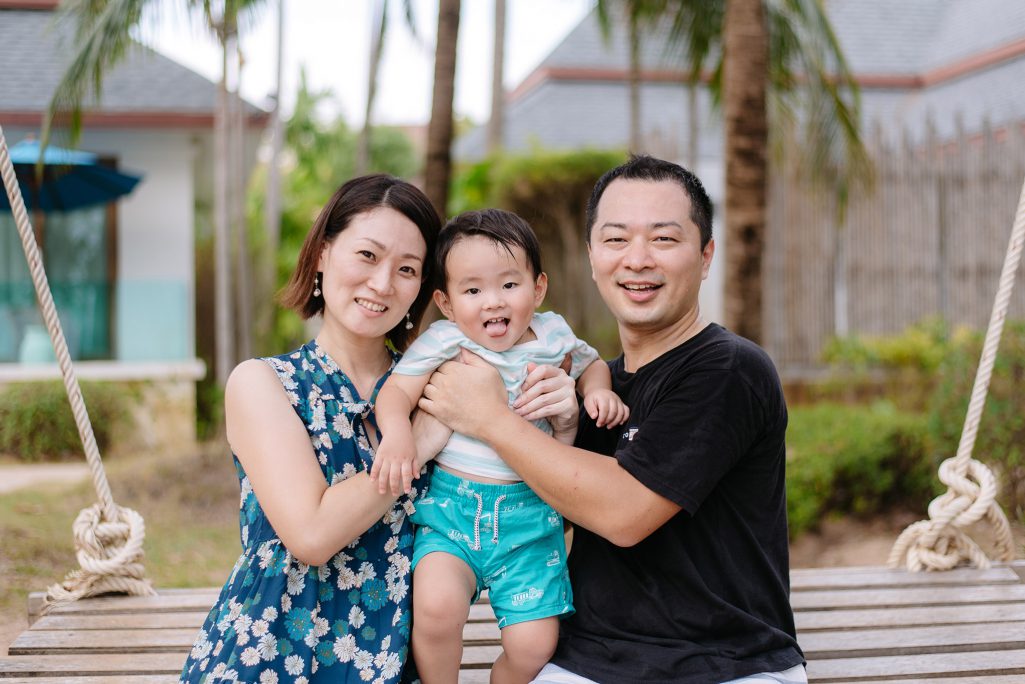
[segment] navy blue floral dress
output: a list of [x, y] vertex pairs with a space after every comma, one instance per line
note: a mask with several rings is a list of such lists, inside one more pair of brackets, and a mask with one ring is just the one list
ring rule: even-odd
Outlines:
[[[411, 623], [411, 557], [413, 533], [407, 514], [411, 508], [410, 497], [402, 497], [377, 523], [321, 567], [310, 566], [293, 558], [272, 529], [236, 456], [234, 460], [241, 487], [240, 530], [243, 551], [198, 636], [182, 671], [182, 682], [258, 682], [262, 684], [326, 682], [371, 682], [383, 684], [399, 681], [408, 653]], [[382, 377], [369, 401], [364, 401], [338, 366], [313, 340], [291, 354], [263, 359], [274, 368], [295, 411], [304, 422], [327, 482], [334, 483], [368, 470], [374, 456], [363, 419], [369, 416], [377, 393], [388, 374]]]

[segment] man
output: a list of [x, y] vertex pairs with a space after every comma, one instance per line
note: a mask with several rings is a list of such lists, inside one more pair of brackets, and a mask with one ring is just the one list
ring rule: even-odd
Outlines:
[[804, 682], [806, 678], [789, 602], [788, 554], [784, 481], [786, 409], [778, 376], [768, 356], [757, 346], [702, 318], [697, 297], [714, 255], [711, 203], [697, 178], [679, 166], [649, 157], [636, 157], [600, 178], [587, 207], [587, 241], [592, 274], [603, 299], [617, 320], [624, 354], [610, 363], [614, 389], [631, 409], [628, 424], [614, 431], [598, 428], [584, 414], [575, 447], [560, 445], [509, 410], [494, 371], [477, 365], [448, 364], [431, 380], [420, 406], [453, 428], [488, 442], [544, 500], [576, 525], [569, 565], [577, 613], [562, 623], [558, 651], [537, 682]]

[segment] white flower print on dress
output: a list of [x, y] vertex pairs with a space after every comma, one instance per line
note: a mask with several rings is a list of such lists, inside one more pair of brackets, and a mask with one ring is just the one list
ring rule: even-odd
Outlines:
[[261, 615], [262, 619], [270, 622], [276, 620], [278, 615], [278, 611], [272, 606], [267, 606], [263, 611]]
[[348, 616], [348, 623], [354, 628], [358, 629], [362, 627], [365, 621], [365, 615], [362, 609], [358, 606], [352, 606]]
[[332, 650], [341, 663], [348, 663], [354, 659], [356, 654], [357, 648], [355, 637], [351, 634], [336, 638], [335, 642]]
[[295, 654], [293, 654], [286, 657], [284, 665], [287, 673], [294, 676], [302, 674], [304, 663], [302, 657]]
[[266, 634], [260, 638], [257, 648], [262, 659], [268, 661], [273, 660], [277, 655], [277, 638], [272, 634]]
[[259, 680], [260, 684], [278, 684], [279, 679], [277, 673], [273, 671], [269, 670], [265, 670], [260, 674], [260, 678]]
[[249, 646], [243, 651], [240, 657], [241, 662], [248, 667], [254, 666], [260, 662], [260, 655], [256, 647]]
[[353, 436], [354, 432], [352, 424], [347, 415], [343, 413], [340, 413], [333, 418], [332, 426], [335, 432], [344, 439], [349, 439]]

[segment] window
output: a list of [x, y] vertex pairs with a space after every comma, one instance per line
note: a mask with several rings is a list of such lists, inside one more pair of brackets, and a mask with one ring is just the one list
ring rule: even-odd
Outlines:
[[[72, 211], [33, 215], [33, 222], [50, 286], [72, 359], [77, 360], [109, 359], [112, 355], [112, 309], [114, 278], [114, 213], [112, 205]], [[36, 300], [34, 288], [13, 216], [8, 212], [0, 212], [0, 362], [45, 362], [53, 359], [52, 346]]]

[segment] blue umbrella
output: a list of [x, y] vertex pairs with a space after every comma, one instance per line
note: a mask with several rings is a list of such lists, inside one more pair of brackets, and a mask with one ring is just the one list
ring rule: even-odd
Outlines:
[[[43, 170], [41, 179], [37, 174], [36, 165], [41, 155], [39, 142], [26, 139], [9, 149], [11, 159], [26, 207], [30, 211], [40, 210], [44, 212], [67, 211], [110, 202], [131, 192], [140, 180], [141, 176], [122, 173], [98, 164], [97, 154], [48, 146], [42, 154]], [[6, 194], [0, 193], [0, 209], [10, 209], [10, 204]]]

